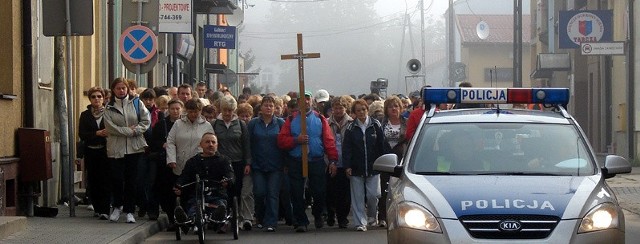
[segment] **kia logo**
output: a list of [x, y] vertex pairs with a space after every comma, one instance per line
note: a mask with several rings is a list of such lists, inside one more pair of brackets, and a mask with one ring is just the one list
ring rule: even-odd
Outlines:
[[521, 228], [522, 227], [520, 222], [513, 220], [505, 220], [501, 222], [500, 221], [499, 227], [501, 230], [506, 231], [519, 231]]

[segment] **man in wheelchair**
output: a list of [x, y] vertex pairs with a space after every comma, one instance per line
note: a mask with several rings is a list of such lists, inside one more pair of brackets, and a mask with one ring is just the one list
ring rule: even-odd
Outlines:
[[[218, 145], [217, 137], [212, 133], [208, 132], [203, 135], [200, 144], [200, 146], [204, 151], [188, 160], [182, 173], [177, 180], [174, 189], [175, 194], [182, 197], [184, 199], [188, 199], [186, 207], [188, 208], [187, 214], [181, 206], [177, 206], [175, 212], [176, 220], [178, 224], [182, 224], [186, 223], [195, 216], [197, 205], [197, 199], [194, 191], [196, 184], [189, 184], [196, 181], [196, 174], [200, 176], [200, 179], [206, 181], [206, 185], [210, 190], [205, 192], [204, 201], [209, 209], [213, 209], [212, 213], [214, 220], [222, 220], [225, 218], [227, 202], [227, 189], [234, 180], [234, 173], [229, 159], [217, 151]], [[186, 185], [192, 185], [193, 187], [186, 187]]]

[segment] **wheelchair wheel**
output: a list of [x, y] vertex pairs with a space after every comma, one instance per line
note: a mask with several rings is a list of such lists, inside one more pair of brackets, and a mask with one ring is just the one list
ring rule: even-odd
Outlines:
[[205, 230], [206, 226], [205, 225], [205, 221], [203, 213], [203, 208], [204, 206], [202, 200], [198, 200], [197, 203], [196, 213], [195, 220], [195, 227], [197, 227], [197, 231], [196, 234], [198, 235], [199, 243], [204, 244], [205, 238]]
[[231, 226], [233, 233], [234, 240], [237, 240], [238, 238], [239, 229], [238, 206], [238, 202], [237, 197], [233, 197], [232, 201], [232, 205]]
[[[182, 226], [178, 225], [177, 223], [172, 223], [175, 224], [175, 236], [177, 241], [180, 241], [182, 236]], [[180, 206], [180, 197], [176, 197], [176, 206]]]

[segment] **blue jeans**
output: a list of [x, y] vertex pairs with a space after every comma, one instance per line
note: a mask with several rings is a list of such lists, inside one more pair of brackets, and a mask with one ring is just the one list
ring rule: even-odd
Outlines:
[[269, 227], [276, 227], [278, 219], [278, 204], [281, 182], [282, 172], [278, 171], [267, 172], [256, 170], [252, 171], [253, 181], [253, 188], [255, 200], [255, 211], [257, 219], [260, 220], [263, 225]]
[[[380, 175], [373, 175], [368, 177], [358, 176], [350, 176], [351, 200], [351, 205], [353, 217], [356, 226], [365, 226], [368, 224], [367, 217], [377, 219], [377, 211], [378, 199], [381, 195], [380, 180]], [[365, 197], [366, 199], [366, 205], [367, 207], [365, 211]]]
[[[313, 199], [312, 213], [315, 219], [321, 220], [326, 203], [326, 177], [325, 175], [326, 167], [323, 157], [318, 160], [309, 160], [308, 165], [308, 183]], [[310, 223], [305, 212], [304, 191], [305, 179], [302, 174], [302, 162], [298, 159], [294, 159], [290, 162], [288, 174], [290, 178], [291, 192], [291, 198], [293, 209], [293, 213], [297, 226], [306, 226]]]

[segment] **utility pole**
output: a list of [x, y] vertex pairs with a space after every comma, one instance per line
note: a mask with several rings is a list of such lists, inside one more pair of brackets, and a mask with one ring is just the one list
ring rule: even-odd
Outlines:
[[454, 16], [454, 9], [453, 0], [449, 0], [448, 23], [448, 34], [449, 38], [448, 45], [448, 53], [449, 51], [448, 59], [449, 63], [448, 61], [449, 86], [452, 87], [455, 85], [455, 81], [453, 79], [453, 64], [455, 61], [455, 37], [454, 30], [455, 32], [454, 23], [455, 23]]
[[[420, 0], [421, 8], [421, 51], [422, 57], [421, 61], [423, 65], [424, 64], [426, 63], [425, 56], [425, 38], [424, 27], [425, 23], [424, 14], [424, 0]], [[424, 66], [421, 70], [422, 76], [422, 86], [426, 86], [426, 72]]]
[[513, 87], [522, 87], [522, 5], [521, 0], [514, 0], [514, 16], [513, 43]]

